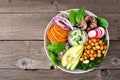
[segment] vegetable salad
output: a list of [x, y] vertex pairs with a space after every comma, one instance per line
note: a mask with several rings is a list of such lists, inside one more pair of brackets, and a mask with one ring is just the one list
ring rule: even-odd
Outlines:
[[87, 15], [86, 16], [85, 9], [83, 8], [79, 8], [81, 9], [75, 10], [64, 11], [57, 15], [52, 19], [53, 23], [53, 25], [47, 31], [47, 36], [50, 42], [50, 44], [46, 46], [46, 50], [47, 49], [49, 53], [48, 52], [51, 61], [54, 66], [61, 66], [67, 69], [68, 70], [88, 70], [99, 66], [102, 62], [108, 48], [107, 43], [108, 45], [108, 42], [106, 38], [106, 29], [109, 27], [108, 22], [105, 18], [99, 17], [95, 17]]

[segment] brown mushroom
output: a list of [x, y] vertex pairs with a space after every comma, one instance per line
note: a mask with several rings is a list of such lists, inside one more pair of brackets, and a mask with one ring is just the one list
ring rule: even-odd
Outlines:
[[97, 22], [95, 18], [95, 17], [90, 16], [86, 16], [85, 19], [86, 22], [88, 27], [91, 27], [89, 28], [93, 29], [97, 27]]
[[85, 20], [84, 20], [79, 24], [76, 26], [81, 27], [81, 29], [85, 30], [87, 28], [87, 24]]

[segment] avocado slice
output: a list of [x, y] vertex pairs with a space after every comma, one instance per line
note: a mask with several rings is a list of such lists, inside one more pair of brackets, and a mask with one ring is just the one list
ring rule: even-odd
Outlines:
[[[82, 56], [82, 52], [83, 50], [82, 49], [83, 49], [85, 48], [81, 48], [81, 51], [80, 49], [76, 54], [77, 55], [71, 55], [74, 57], [71, 57], [75, 59], [75, 60], [69, 63], [66, 68], [69, 69], [73, 66], [75, 66], [76, 68], [77, 65], [76, 60], [78, 62], [80, 57]], [[75, 61], [75, 62], [74, 63], [74, 61]], [[75, 65], [75, 64], [76, 64], [76, 65]]]
[[[62, 66], [68, 68], [66, 69], [70, 69], [73, 65], [74, 66], [76, 67], [77, 65], [76, 60], [78, 63], [80, 56], [81, 58], [81, 56], [83, 52], [84, 46], [82, 45], [76, 45], [78, 46], [74, 46], [67, 50], [63, 56], [62, 59]], [[71, 68], [74, 69], [74, 68], [75, 67]], [[76, 62], [76, 66], [75, 64]]]
[[84, 48], [82, 48], [83, 50], [82, 49], [79, 53], [81, 54], [79, 56], [74, 63], [70, 68], [72, 70], [74, 70], [79, 63], [79, 60], [82, 55], [83, 52]]

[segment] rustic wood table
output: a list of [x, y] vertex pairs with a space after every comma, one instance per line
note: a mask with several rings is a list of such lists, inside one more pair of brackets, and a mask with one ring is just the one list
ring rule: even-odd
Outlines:
[[[120, 80], [120, 0], [0, 0], [0, 80]], [[52, 67], [50, 62], [45, 53], [43, 46], [44, 38], [43, 40], [44, 35], [44, 31], [47, 25], [51, 18], [57, 14], [60, 10], [65, 10], [74, 8], [78, 8], [82, 7], [83, 6], [88, 10], [94, 13], [99, 16], [104, 17], [108, 20], [110, 25], [108, 31], [109, 29], [110, 39], [110, 47], [107, 55], [100, 67], [99, 67], [93, 71], [87, 73], [81, 74], [72, 74], [64, 72], [57, 68]]]

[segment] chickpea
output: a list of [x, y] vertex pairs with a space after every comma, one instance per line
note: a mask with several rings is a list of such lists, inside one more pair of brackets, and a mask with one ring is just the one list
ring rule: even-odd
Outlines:
[[100, 47], [100, 50], [103, 50], [104, 48], [102, 44]]
[[97, 56], [100, 57], [103, 55], [100, 53], [99, 52]]
[[103, 41], [103, 46], [105, 44]]
[[90, 44], [89, 46], [88, 44], [87, 49], [91, 49], [92, 48]]
[[88, 54], [86, 53], [82, 54], [85, 56]]
[[87, 53], [88, 50], [85, 50], [84, 53]]
[[100, 49], [100, 48], [99, 44], [97, 47], [96, 45], [96, 49]]
[[84, 58], [83, 54], [81, 57], [82, 58]]
[[93, 57], [93, 54], [89, 54], [90, 57]]
[[80, 61], [83, 62], [84, 60], [84, 58], [80, 58]]
[[105, 44], [103, 47], [106, 51], [107, 47]]
[[103, 43], [103, 41], [101, 40], [99, 40], [99, 44], [102, 45]]
[[96, 50], [96, 47], [93, 47], [93, 50]]
[[104, 50], [103, 49], [102, 54], [106, 54], [106, 50]]
[[88, 42], [89, 42], [90, 45], [92, 42], [91, 38]]
[[84, 47], [86, 51], [87, 47], [87, 46]]
[[87, 58], [89, 58], [91, 56], [87, 54]]
[[101, 54], [101, 50], [97, 50], [97, 53], [100, 54]]
[[97, 42], [95, 42], [95, 46], [99, 46], [99, 43]]
[[88, 41], [85, 45], [87, 46], [88, 45]]
[[95, 58], [94, 57], [90, 57], [90, 59], [92, 62]]
[[96, 39], [92, 39], [93, 43], [94, 42], [98, 41]]
[[91, 54], [94, 54], [95, 52], [92, 48], [90, 51]]
[[98, 41], [101, 39], [96, 39]]
[[85, 61], [87, 58], [87, 56], [84, 56]]
[[90, 54], [90, 52], [91, 51], [87, 50], [87, 54]]
[[96, 52], [93, 56], [96, 58], [97, 56]]
[[96, 45], [92, 42], [91, 45], [92, 46]]

